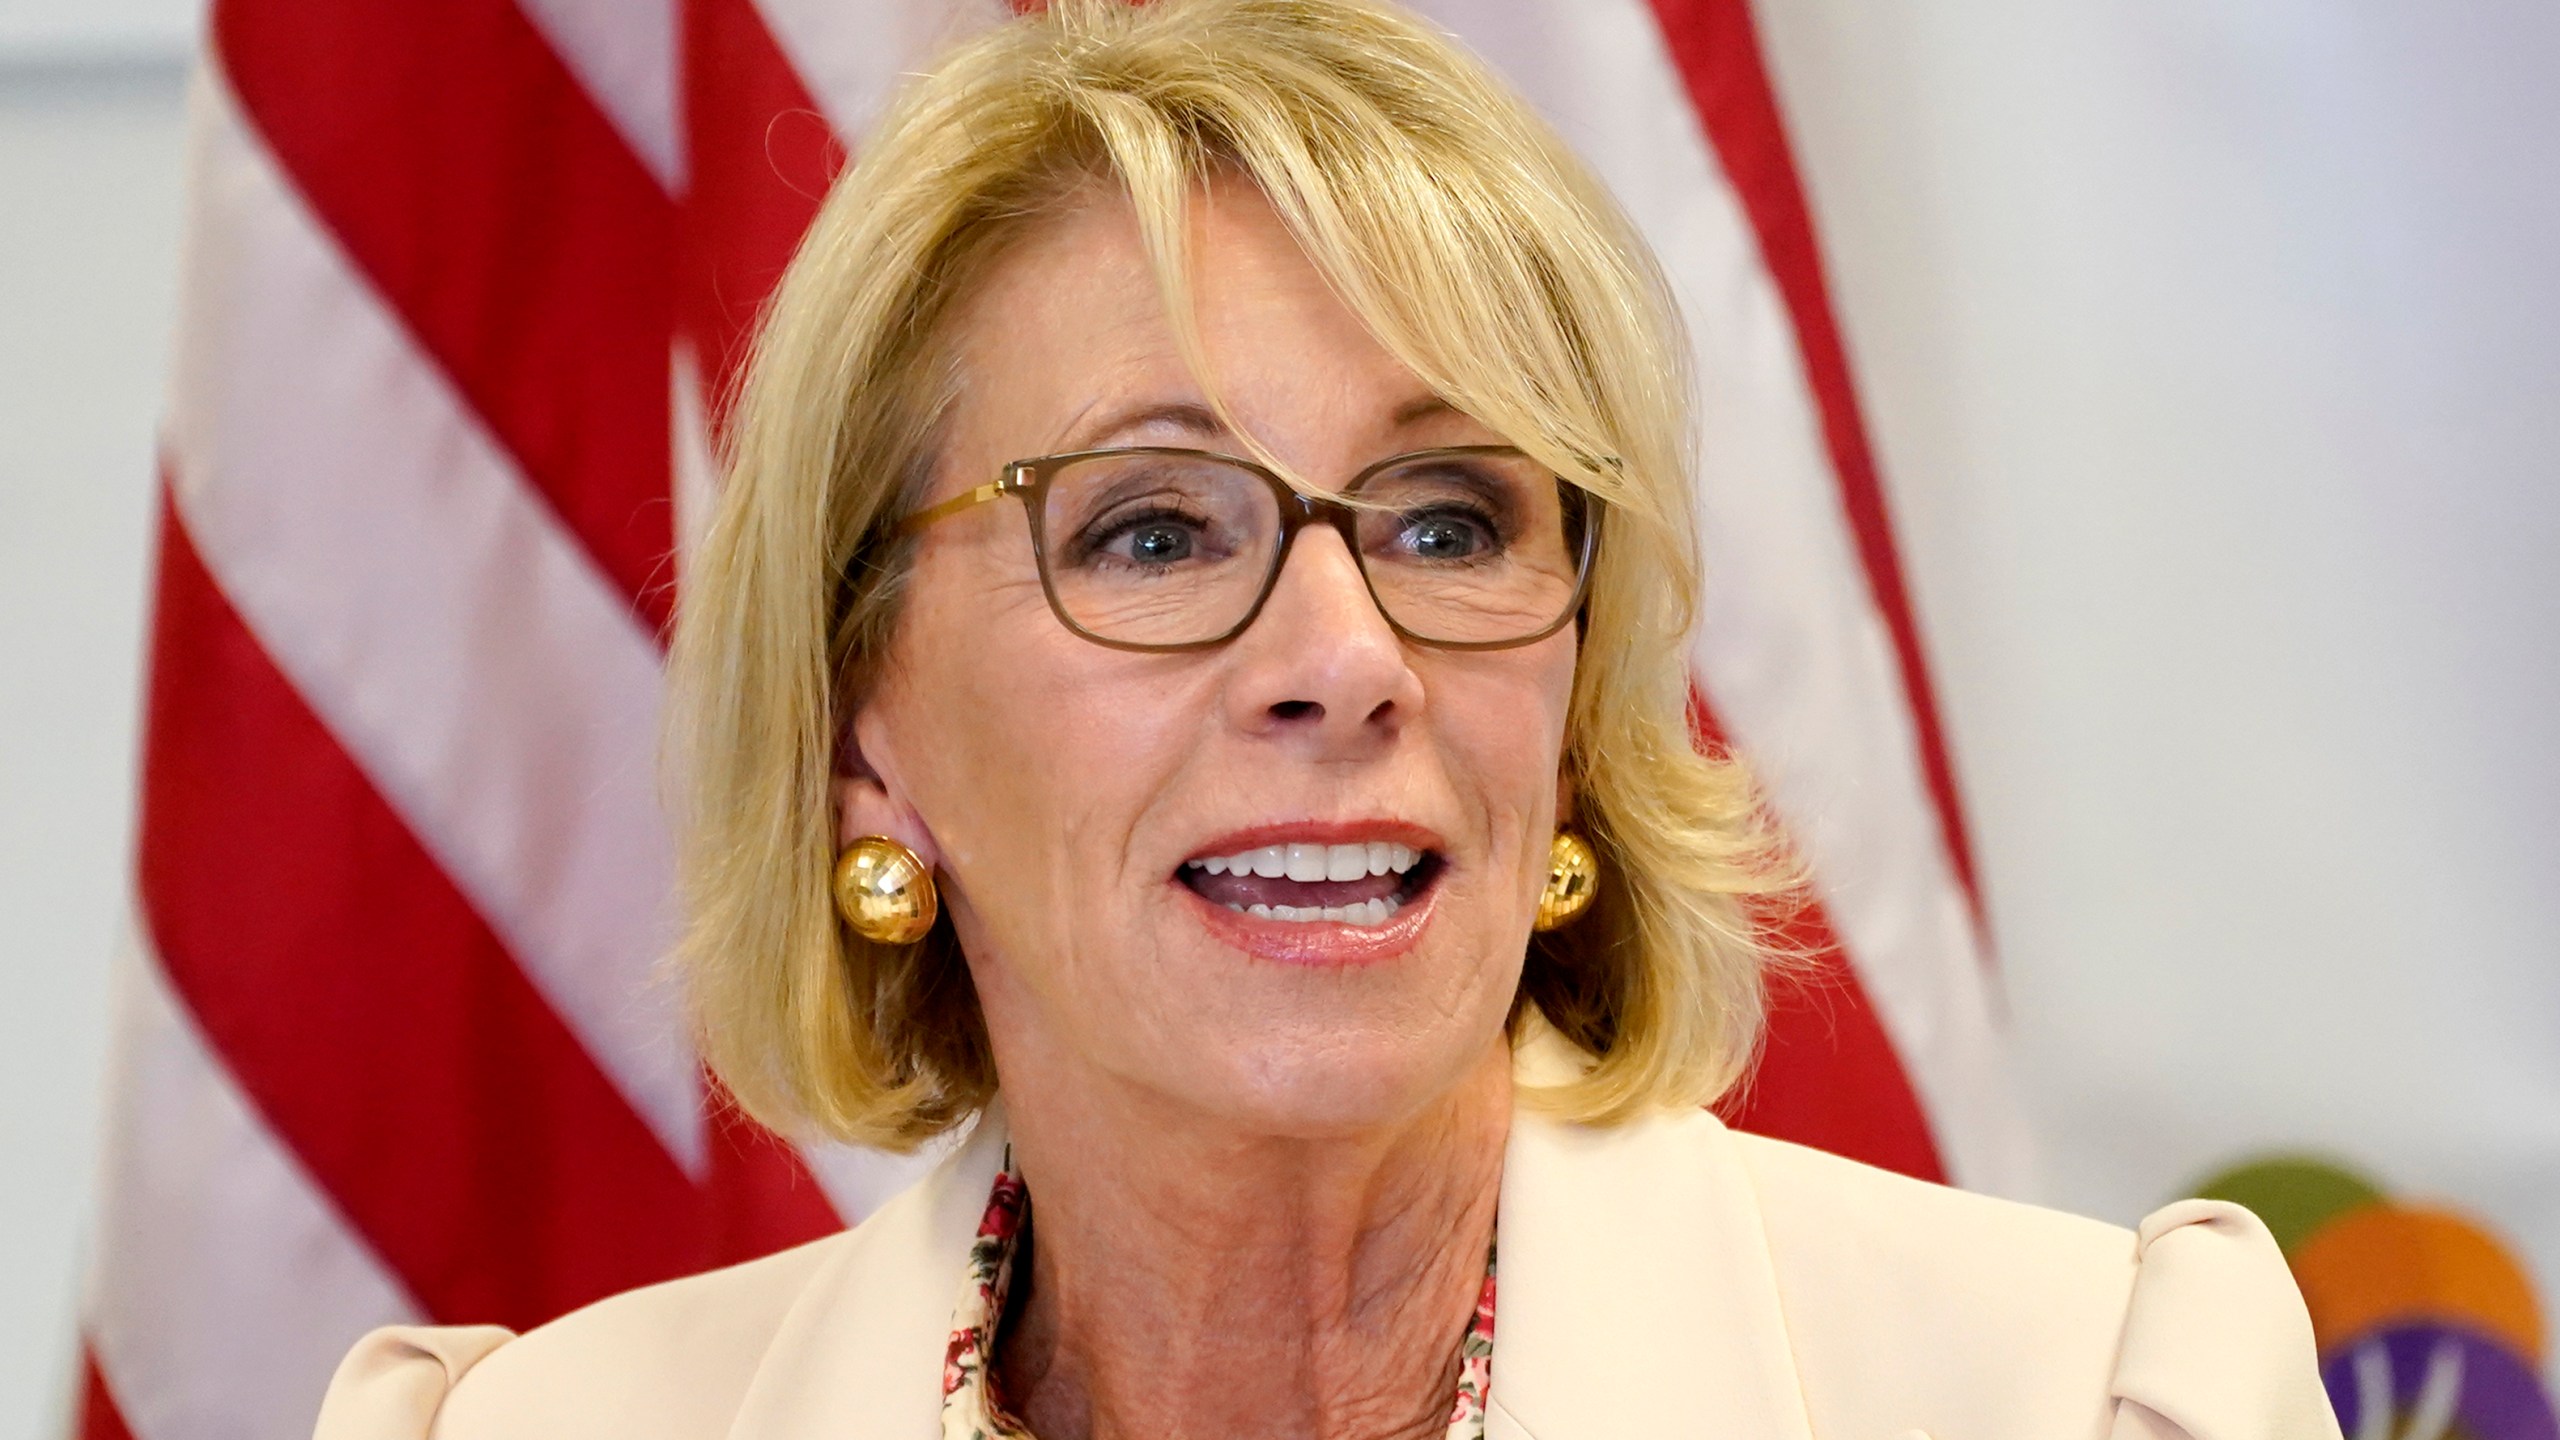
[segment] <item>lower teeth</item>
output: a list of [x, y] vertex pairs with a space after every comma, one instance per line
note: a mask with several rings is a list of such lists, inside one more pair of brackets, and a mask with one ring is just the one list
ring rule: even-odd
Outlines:
[[1325, 907], [1254, 904], [1249, 906], [1230, 903], [1227, 908], [1256, 917], [1303, 923], [1314, 922], [1332, 922], [1367, 928], [1383, 925], [1402, 908], [1403, 901], [1390, 897], [1383, 897], [1347, 906]]

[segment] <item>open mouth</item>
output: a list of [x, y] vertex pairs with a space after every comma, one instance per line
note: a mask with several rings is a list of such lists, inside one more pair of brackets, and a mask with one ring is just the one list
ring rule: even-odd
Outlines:
[[1177, 874], [1181, 882], [1208, 901], [1257, 918], [1303, 923], [1337, 923], [1365, 929], [1385, 926], [1408, 904], [1423, 895], [1446, 865], [1438, 854], [1392, 841], [1341, 844], [1289, 843], [1250, 848], [1231, 855], [1197, 857], [1184, 863]]

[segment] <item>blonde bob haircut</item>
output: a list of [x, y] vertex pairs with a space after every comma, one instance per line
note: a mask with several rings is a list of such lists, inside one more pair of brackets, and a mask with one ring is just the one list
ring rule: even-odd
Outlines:
[[1598, 499], [1605, 524], [1581, 628], [1565, 762], [1575, 818], [1604, 865], [1598, 902], [1575, 926], [1530, 938], [1511, 1031], [1550, 1027], [1592, 1057], [1577, 1076], [1532, 1098], [1591, 1123], [1715, 1099], [1747, 1066], [1762, 1026], [1764, 954], [1752, 897], [1782, 881], [1750, 790], [1734, 767], [1691, 746], [1685, 652], [1696, 609], [1687, 347], [1651, 256], [1603, 188], [1479, 61], [1381, 0], [1062, 0], [968, 40], [906, 89], [830, 196], [770, 304], [732, 418], [726, 484], [689, 573], [674, 649], [671, 749], [687, 927], [678, 956], [709, 1062], [749, 1113], [785, 1131], [906, 1149], [961, 1122], [995, 1094], [996, 1072], [968, 972], [947, 918], [917, 946], [881, 947], [846, 932], [830, 904], [837, 778], [853, 711], [889, 649], [912, 547], [895, 532], [935, 469], [938, 425], [964, 375], [950, 350], [950, 317], [1008, 243], [1104, 185], [1132, 203], [1185, 352], [1201, 370], [1189, 312], [1186, 204], [1214, 177], [1256, 186], [1343, 302], [1429, 388]]

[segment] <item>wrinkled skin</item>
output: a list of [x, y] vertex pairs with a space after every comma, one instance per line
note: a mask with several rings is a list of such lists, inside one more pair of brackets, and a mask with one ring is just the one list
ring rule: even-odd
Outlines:
[[[1511, 1100], [1505, 1028], [1554, 823], [1576, 639], [1571, 628], [1523, 647], [1470, 654], [1411, 646], [1390, 631], [1336, 532], [1306, 529], [1257, 621], [1223, 648], [1175, 654], [1125, 653], [1073, 636], [1048, 609], [1021, 504], [1005, 498], [925, 530], [892, 653], [854, 720], [861, 770], [842, 781], [842, 833], [898, 837], [934, 865], [981, 998], [1038, 1237], [1030, 1299], [998, 1362], [1011, 1394], [1043, 1440], [1112, 1434], [1436, 1434], [1445, 1420], [1454, 1350], [1481, 1277]], [[1240, 439], [1165, 408], [1208, 409], [1202, 384], [1183, 363], [1126, 201], [1098, 191], [1043, 224], [995, 266], [957, 319], [963, 379], [928, 502], [983, 484], [1011, 460], [1106, 445], [1165, 444], [1248, 454]], [[1198, 317], [1211, 376], [1241, 424], [1288, 467], [1325, 486], [1399, 451], [1503, 439], [1445, 407], [1338, 302], [1256, 192], [1227, 181], [1203, 189], [1194, 215]], [[1437, 858], [1426, 921], [1384, 955], [1264, 929], [1245, 941], [1177, 878], [1185, 861], [1303, 826], [1426, 837]]]

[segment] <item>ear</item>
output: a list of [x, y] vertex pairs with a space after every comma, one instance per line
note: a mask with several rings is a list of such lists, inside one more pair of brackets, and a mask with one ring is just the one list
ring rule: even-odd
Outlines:
[[1570, 826], [1574, 819], [1575, 809], [1575, 794], [1568, 769], [1560, 767], [1557, 779], [1555, 814], [1555, 822], [1559, 829]]
[[857, 712], [839, 755], [835, 785], [839, 849], [864, 836], [882, 836], [902, 844], [915, 853], [929, 871], [939, 867], [939, 851], [927, 826], [896, 783], [892, 748], [869, 712]]

